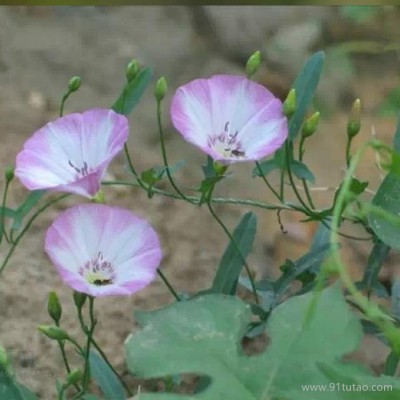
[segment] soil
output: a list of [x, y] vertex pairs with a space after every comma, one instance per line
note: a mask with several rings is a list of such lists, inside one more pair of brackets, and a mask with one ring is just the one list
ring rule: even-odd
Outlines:
[[[67, 101], [66, 112], [95, 107], [110, 107], [123, 84], [125, 64], [133, 57], [154, 68], [155, 76], [166, 75], [172, 92], [180, 84], [199, 76], [207, 76], [215, 72], [242, 73], [242, 64], [236, 58], [218, 49], [221, 40], [210, 44], [210, 37], [198, 29], [199, 19], [193, 18], [194, 7], [131, 7], [127, 8], [63, 7], [1, 7], [0, 12], [0, 158], [2, 168], [13, 163], [25, 140], [47, 121], [57, 117], [59, 101], [71, 76], [82, 75], [83, 87]], [[47, 294], [54, 289], [59, 294], [63, 308], [62, 326], [72, 335], [80, 337], [70, 289], [64, 285], [42, 250], [44, 233], [54, 217], [63, 209], [84, 200], [73, 197], [54, 207], [40, 217], [20, 244], [0, 280], [0, 342], [12, 357], [17, 377], [45, 400], [55, 399], [55, 379], [62, 379], [64, 371], [57, 346], [38, 332], [37, 325], [50, 323], [46, 308]], [[157, 195], [150, 199], [141, 190], [122, 187], [104, 187], [108, 203], [126, 207], [150, 220], [159, 233], [164, 251], [163, 270], [177, 291], [191, 293], [208, 287], [228, 240], [207, 210]], [[357, 59], [358, 72], [342, 93], [339, 87], [334, 108], [324, 114], [318, 134], [308, 142], [306, 161], [317, 177], [316, 187], [325, 186], [332, 189], [316, 192], [318, 207], [329, 205], [335, 188], [343, 175], [345, 134], [347, 115], [342, 104], [348, 105], [348, 97], [362, 97], [365, 116], [357, 144], [370, 138], [373, 127], [379, 139], [389, 142], [395, 129], [395, 118], [379, 118], [376, 111], [388, 91], [400, 84], [395, 66], [388, 62], [384, 72], [377, 69], [377, 59], [393, 61], [391, 54]], [[216, 208], [230, 229], [234, 228], [242, 214], [251, 210], [258, 216], [258, 235], [249, 261], [257, 276], [276, 276], [281, 262], [288, 258], [297, 258], [306, 250], [316, 226], [302, 223], [296, 214], [282, 214], [282, 221], [288, 233], [282, 234], [275, 214], [244, 206], [221, 205]], [[153, 310], [174, 301], [161, 281], [157, 279], [150, 287], [131, 297], [99, 299], [97, 303], [98, 341], [119, 371], [125, 372], [123, 344], [127, 336], [136, 329], [134, 310]], [[137, 170], [143, 170], [161, 163], [155, 116], [155, 105], [150, 89], [131, 117], [131, 134], [129, 145]], [[184, 170], [176, 176], [183, 187], [195, 187], [201, 178], [201, 166], [205, 156], [182, 140], [171, 127], [166, 101], [164, 119], [168, 135], [167, 147], [171, 164], [183, 159], [187, 160]], [[232, 167], [232, 177], [220, 185], [217, 195], [227, 197], [244, 197], [266, 201], [274, 201], [261, 181], [251, 178], [251, 166], [241, 165]], [[377, 340], [369, 337], [356, 358], [363, 360], [377, 371], [382, 368], [387, 351]], [[356, 280], [366, 262], [368, 246], [357, 242], [346, 243], [344, 254]], [[261, 82], [275, 86], [276, 93], [283, 96], [292, 81], [291, 71], [264, 69], [257, 77]], [[370, 180], [370, 190], [376, 189], [381, 178], [372, 153], [360, 164], [358, 175]], [[114, 161], [110, 169], [110, 177], [129, 179], [123, 156]], [[28, 192], [16, 180], [12, 185], [9, 202], [11, 206], [17, 206]], [[388, 281], [396, 274], [396, 254], [389, 260], [386, 271]], [[338, 19], [335, 11], [323, 12], [324, 18]], [[9, 248], [3, 243], [0, 249], [0, 257], [4, 257]], [[223, 19], [224, 9], [219, 9], [219, 15]], [[218, 12], [213, 10], [213, 19]], [[347, 227], [349, 233], [355, 229]]]

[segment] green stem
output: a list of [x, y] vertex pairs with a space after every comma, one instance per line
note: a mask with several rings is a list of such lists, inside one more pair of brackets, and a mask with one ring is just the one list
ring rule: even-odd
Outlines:
[[67, 92], [63, 95], [61, 103], [60, 108], [59, 116], [62, 117], [64, 113], [64, 108], [66, 100], [67, 100], [72, 92], [70, 91]]
[[174, 296], [177, 301], [181, 301], [180, 297], [179, 296], [170, 283], [161, 270], [158, 267], [157, 272], [158, 274], [173, 296]]
[[[302, 179], [302, 182], [304, 190], [306, 194], [307, 199], [312, 209], [315, 209], [315, 206], [312, 199], [307, 182], [305, 179]], [[300, 162], [302, 162], [304, 154], [304, 146], [306, 138], [302, 135], [301, 136], [301, 137], [299, 145], [299, 149], [298, 158]]]
[[10, 239], [8, 237], [5, 226], [5, 210], [7, 198], [8, 191], [10, 183], [10, 180], [7, 179], [6, 181], [2, 202], [2, 206], [0, 218], [0, 226], [1, 230], [0, 235], [0, 244], [1, 244], [3, 234], [6, 239], [7, 242], [10, 243]]
[[223, 222], [215, 212], [211, 204], [212, 195], [214, 188], [212, 188], [208, 196], [207, 203], [208, 208], [211, 214], [221, 227], [225, 233], [228, 237], [234, 248], [237, 254], [241, 259], [241, 260], [244, 265], [251, 284], [252, 289], [255, 301], [258, 306], [259, 302], [258, 295], [256, 289], [254, 279], [250, 269], [237, 244], [232, 235], [227, 228]]
[[89, 318], [90, 322], [89, 324], [89, 328], [87, 328], [83, 321], [82, 314], [78, 312], [78, 317], [80, 321], [83, 330], [87, 337], [87, 339], [84, 354], [84, 371], [82, 381], [82, 387], [81, 391], [74, 396], [73, 400], [81, 398], [85, 393], [88, 387], [90, 380], [90, 362], [89, 364], [90, 349], [93, 338], [93, 335], [97, 321], [95, 320], [94, 313], [94, 297], [89, 296]]
[[312, 209], [311, 211], [308, 206], [304, 201], [299, 193], [293, 178], [290, 165], [290, 160], [289, 145], [287, 141], [285, 143], [285, 148], [286, 160], [288, 176], [292, 187], [295, 194], [297, 198], [306, 211], [307, 215], [312, 216], [310, 215], [313, 215]]
[[278, 200], [282, 202], [282, 199], [278, 193], [272, 186], [264, 175], [261, 167], [258, 161], [255, 162], [255, 163], [261, 178], [262, 178], [264, 182], [271, 191], [275, 196]]
[[350, 155], [351, 149], [351, 145], [352, 139], [353, 138], [349, 137], [347, 139], [345, 155], [346, 155], [346, 164], [347, 168], [349, 168], [351, 160], [351, 153]]
[[180, 197], [188, 202], [192, 203], [191, 199], [184, 194], [179, 188], [174, 181], [170, 172], [167, 156], [164, 136], [164, 132], [161, 119], [161, 101], [157, 99], [157, 122], [159, 131], [161, 148], [163, 161], [166, 171], [167, 176], [170, 183], [174, 189], [180, 196]]
[[21, 232], [15, 239], [8, 253], [0, 267], [0, 275], [1, 275], [8, 263], [18, 244], [24, 235], [29, 229], [37, 217], [49, 207], [54, 204], [63, 199], [69, 196], [69, 194], [65, 194], [61, 196], [48, 202], [37, 210], [32, 216], [27, 223]]
[[147, 188], [139, 177], [134, 166], [128, 149], [127, 144], [124, 144], [124, 150], [128, 163], [129, 168], [132, 174], [134, 175], [139, 186], [147, 191], [149, 190]]

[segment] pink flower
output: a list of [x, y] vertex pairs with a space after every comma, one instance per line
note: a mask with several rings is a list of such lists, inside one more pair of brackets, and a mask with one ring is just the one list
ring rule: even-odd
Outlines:
[[77, 113], [68, 115], [49, 123], [34, 133], [32, 137], [27, 140], [22, 151], [17, 155], [15, 172], [23, 184], [30, 190], [45, 189], [74, 193], [88, 197], [93, 197], [99, 190], [102, 179], [110, 162], [122, 149], [127, 139], [129, 131], [128, 121], [126, 117], [108, 109], [92, 109], [81, 114]]
[[275, 97], [265, 87], [242, 76], [228, 75], [216, 75], [208, 79], [197, 79], [179, 88], [173, 98], [171, 108], [171, 118], [175, 127], [187, 141], [198, 147], [215, 160], [230, 163], [241, 161], [259, 160], [266, 156], [271, 154], [281, 147], [288, 135], [287, 120], [283, 113], [283, 106], [280, 100]]
[[65, 211], [57, 217], [46, 233], [45, 244], [45, 250], [56, 267], [62, 279], [75, 290], [92, 296], [129, 295], [138, 291], [151, 283], [155, 277], [162, 255], [158, 236], [148, 222], [138, 217], [127, 210], [116, 207], [92, 203], [75, 206]]

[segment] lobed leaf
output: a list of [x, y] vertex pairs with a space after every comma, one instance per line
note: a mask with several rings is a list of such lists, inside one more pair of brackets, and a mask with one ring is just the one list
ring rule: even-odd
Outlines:
[[[249, 357], [244, 354], [241, 344], [242, 337], [251, 320], [250, 307], [237, 298], [223, 295], [208, 295], [177, 303], [160, 310], [147, 313], [142, 330], [128, 339], [126, 343], [127, 362], [130, 370], [140, 378], [154, 378], [173, 374], [193, 373], [201, 376], [209, 383], [202, 386], [202, 391], [184, 395], [159, 393], [141, 393], [140, 400], [201, 400], [231, 399], [250, 400], [283, 399], [288, 400], [329, 400], [348, 399], [340, 392], [304, 391], [304, 385], [327, 385], [333, 380], [330, 374], [335, 373], [335, 382], [341, 383], [354, 382], [367, 382], [371, 384], [390, 382], [393, 386], [393, 393], [399, 397], [399, 379], [389, 378], [376, 378], [359, 365], [338, 362], [344, 355], [355, 350], [359, 344], [362, 336], [362, 328], [355, 314], [350, 311], [338, 286], [326, 289], [320, 294], [312, 319], [305, 323], [305, 317], [314, 298], [313, 292], [290, 299], [275, 309], [268, 321], [267, 331], [271, 340], [265, 351], [260, 354]], [[398, 397], [385, 397], [388, 393], [382, 393], [373, 400], [393, 399]]]

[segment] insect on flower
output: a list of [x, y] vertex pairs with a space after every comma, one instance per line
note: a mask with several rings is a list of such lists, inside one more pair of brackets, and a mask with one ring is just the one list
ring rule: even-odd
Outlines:
[[175, 127], [187, 141], [193, 144], [217, 161], [227, 163], [231, 163], [244, 161], [259, 160], [271, 154], [281, 147], [288, 135], [287, 120], [283, 113], [283, 104], [267, 88], [242, 76], [228, 75], [215, 75], [208, 79], [197, 79], [178, 88], [173, 98], [171, 106], [171, 118]]
[[157, 234], [148, 222], [138, 217], [127, 210], [121, 208], [92, 203], [75, 206], [65, 211], [58, 216], [48, 230], [45, 239], [45, 250], [56, 267], [62, 279], [76, 291], [93, 296], [122, 295], [129, 295], [138, 291], [151, 283], [154, 278], [162, 256], [160, 244]]
[[122, 149], [128, 137], [129, 129], [127, 118], [109, 109], [94, 109], [81, 113], [74, 113], [50, 122], [33, 134], [31, 138], [27, 140], [22, 151], [17, 156], [15, 173], [26, 187], [31, 190], [44, 189], [74, 193], [91, 198], [99, 191], [102, 179], [110, 162]]

